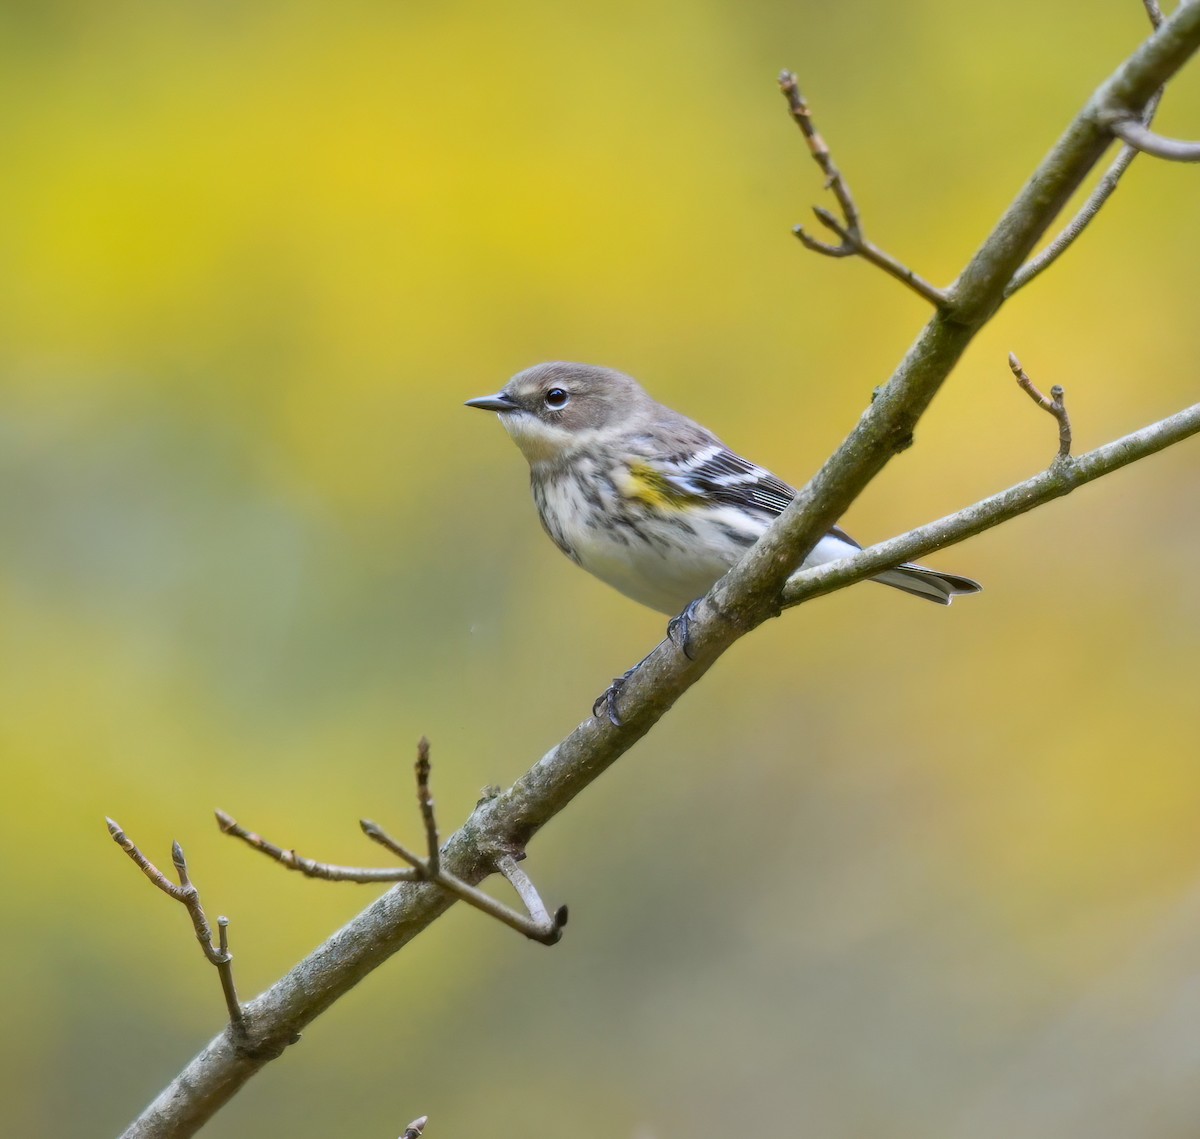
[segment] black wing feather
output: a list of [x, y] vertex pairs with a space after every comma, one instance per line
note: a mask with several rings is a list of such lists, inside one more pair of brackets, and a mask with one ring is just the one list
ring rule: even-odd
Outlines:
[[669, 478], [684, 490], [715, 503], [729, 505], [757, 512], [770, 517], [779, 516], [796, 495], [795, 490], [763, 468], [752, 463], [718, 443], [711, 448], [686, 456], [674, 456]]

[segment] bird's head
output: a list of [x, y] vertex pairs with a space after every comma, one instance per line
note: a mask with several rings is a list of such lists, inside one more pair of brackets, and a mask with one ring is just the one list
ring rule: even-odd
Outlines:
[[606, 435], [635, 424], [653, 402], [636, 381], [619, 371], [591, 365], [558, 362], [540, 364], [515, 374], [497, 394], [469, 400], [465, 405], [495, 412], [531, 465], [553, 461], [580, 447], [602, 441]]

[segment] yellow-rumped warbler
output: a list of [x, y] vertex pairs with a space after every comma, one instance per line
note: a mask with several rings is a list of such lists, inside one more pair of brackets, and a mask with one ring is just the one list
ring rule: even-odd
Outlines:
[[[532, 492], [542, 524], [556, 545], [578, 565], [634, 600], [667, 614], [680, 614], [732, 567], [795, 496], [795, 490], [765, 469], [740, 457], [702, 426], [652, 399], [632, 377], [604, 367], [562, 362], [540, 364], [514, 375], [499, 393], [467, 401], [467, 405], [495, 412], [530, 464]], [[905, 563], [870, 579], [941, 604], [982, 589], [976, 581]], [[800, 568], [844, 558], [862, 547], [836, 526], [814, 548]]]

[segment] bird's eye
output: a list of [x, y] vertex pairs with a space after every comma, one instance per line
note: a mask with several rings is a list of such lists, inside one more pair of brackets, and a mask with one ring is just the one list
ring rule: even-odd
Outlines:
[[547, 407], [553, 410], [557, 410], [565, 407], [568, 402], [570, 397], [567, 391], [559, 387], [548, 389], [544, 401]]

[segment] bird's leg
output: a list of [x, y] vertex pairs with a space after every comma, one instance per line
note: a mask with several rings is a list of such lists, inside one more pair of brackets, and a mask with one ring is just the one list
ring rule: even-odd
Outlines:
[[689, 603], [682, 611], [668, 622], [667, 631], [667, 638], [690, 660], [694, 659], [690, 650], [690, 629], [692, 621], [696, 616], [702, 598], [697, 598]]

